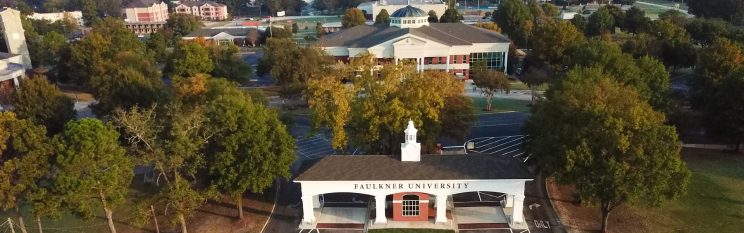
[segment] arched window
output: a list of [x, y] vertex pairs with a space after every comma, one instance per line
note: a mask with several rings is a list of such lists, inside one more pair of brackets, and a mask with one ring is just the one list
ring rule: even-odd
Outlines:
[[420, 214], [419, 201], [419, 196], [417, 195], [412, 195], [408, 194], [410, 195], [405, 195], [403, 196], [402, 207], [402, 216], [419, 216]]

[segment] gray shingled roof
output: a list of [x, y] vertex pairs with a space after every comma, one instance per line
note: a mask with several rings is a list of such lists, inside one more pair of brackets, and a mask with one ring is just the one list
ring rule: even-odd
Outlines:
[[294, 180], [299, 181], [351, 181], [374, 180], [462, 180], [485, 179], [532, 179], [533, 177], [527, 170], [524, 164], [516, 158], [508, 157], [501, 157], [490, 155], [421, 155], [421, 162], [402, 162], [398, 159], [383, 155], [359, 155], [355, 156], [343, 155], [331, 155], [322, 159]]
[[220, 28], [218, 29], [201, 29], [191, 33], [185, 36], [186, 37], [212, 37], [222, 32], [224, 32], [233, 36], [246, 36], [250, 30], [258, 30], [254, 28]]
[[384, 25], [362, 25], [340, 31], [321, 38], [318, 43], [322, 46], [327, 47], [338, 47], [367, 48], [410, 33], [411, 34], [435, 41], [447, 45], [469, 45], [475, 43], [509, 43], [509, 38], [504, 35], [484, 29], [459, 23], [432, 23], [428, 26], [423, 26], [419, 28], [400, 28]]
[[127, 6], [127, 8], [143, 8], [152, 6], [153, 4], [161, 2], [160, 0], [132, 0]]
[[180, 1], [180, 5], [181, 4], [191, 7], [196, 6], [201, 6], [208, 3], [214, 6], [226, 6], [223, 4], [212, 1], [192, 1], [186, 0], [184, 1]]

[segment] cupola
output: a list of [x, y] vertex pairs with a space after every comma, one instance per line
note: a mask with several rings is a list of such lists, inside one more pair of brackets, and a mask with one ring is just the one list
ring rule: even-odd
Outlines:
[[429, 25], [428, 18], [428, 14], [422, 10], [418, 8], [409, 5], [405, 7], [397, 10], [390, 16], [390, 25], [395, 27], [404, 28], [416, 28]]
[[421, 145], [416, 140], [417, 134], [417, 130], [414, 126], [413, 121], [409, 120], [408, 125], [404, 132], [405, 136], [405, 142], [401, 144], [401, 161], [409, 161], [416, 162], [420, 161], [421, 149]]

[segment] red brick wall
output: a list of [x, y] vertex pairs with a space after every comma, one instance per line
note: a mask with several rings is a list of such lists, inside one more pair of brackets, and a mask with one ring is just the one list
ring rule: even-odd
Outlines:
[[[424, 193], [410, 192], [402, 193], [393, 194], [393, 221], [428, 221], [429, 199], [430, 199], [428, 194]], [[403, 210], [402, 203], [404, 195], [417, 195], [419, 198], [419, 209], [420, 211], [418, 216], [403, 216]]]

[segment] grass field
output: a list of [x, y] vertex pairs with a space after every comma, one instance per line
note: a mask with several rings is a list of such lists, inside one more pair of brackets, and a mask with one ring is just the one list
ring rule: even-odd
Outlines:
[[[676, 200], [664, 202], [659, 208], [632, 206], [620, 206], [610, 217], [610, 232], [656, 232], [735, 233], [744, 232], [744, 168], [744, 155], [724, 153], [719, 151], [696, 149], [683, 149], [683, 157], [693, 174], [691, 182], [686, 195]], [[599, 228], [600, 214], [598, 207], [586, 207], [575, 204], [572, 200], [570, 188], [550, 184], [551, 194], [562, 221], [566, 224], [571, 232], [588, 232]]]
[[[526, 112], [530, 110], [529, 104], [531, 104], [530, 101], [510, 99], [500, 98], [494, 98], [492, 103], [492, 107], [493, 111], [491, 112], [510, 112], [514, 111], [521, 112]], [[472, 98], [476, 113], [485, 113], [484, 109], [486, 108], [486, 101], [485, 97], [474, 97]]]
[[[244, 207], [245, 220], [240, 221], [233, 199], [225, 198], [209, 201], [196, 210], [187, 222], [190, 232], [209, 233], [259, 233], [270, 214], [273, 203], [273, 191], [268, 190], [265, 194], [247, 194], [243, 201]], [[42, 218], [42, 227], [45, 233], [95, 233], [108, 232], [108, 226], [102, 210], [96, 206], [96, 216], [86, 221], [69, 214], [63, 214], [57, 219]], [[116, 228], [118, 233], [146, 233], [155, 232], [155, 227], [152, 221], [140, 226], [133, 224], [133, 213], [135, 204], [132, 200], [139, 198], [140, 191], [132, 189], [127, 197], [128, 201], [114, 209], [113, 215]], [[165, 216], [157, 216], [161, 232], [172, 232], [176, 227], [166, 221]], [[20, 232], [15, 214], [10, 212], [0, 212], [0, 221], [5, 222], [10, 216], [16, 225], [15, 232]], [[33, 218], [26, 213], [25, 220], [26, 226], [29, 232], [37, 232], [37, 228]], [[0, 223], [0, 232], [10, 232], [8, 228]]]
[[[633, 5], [645, 11], [647, 17], [651, 18], [652, 19], [657, 19], [659, 14], [660, 14], [669, 10], [669, 8], [662, 7], [645, 4], [642, 4], [637, 2]], [[657, 4], [666, 6], [671, 7], [675, 7], [674, 2], [663, 0], [645, 0], [641, 2], [643, 2]], [[680, 3], [680, 9], [686, 11], [687, 7], [684, 3]]]
[[456, 231], [449, 230], [445, 230], [425, 229], [372, 229], [367, 232], [372, 233], [453, 233]]

